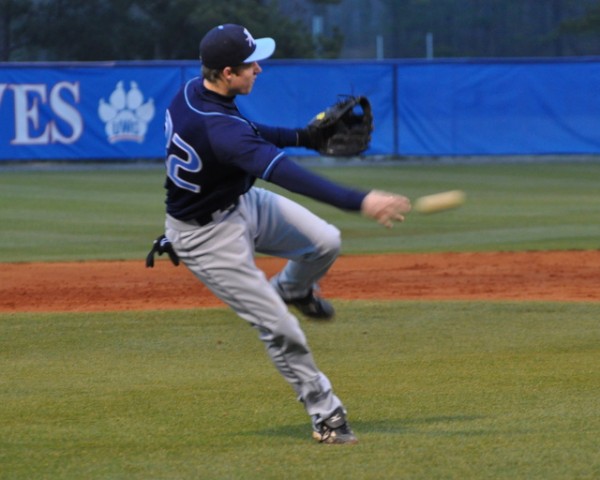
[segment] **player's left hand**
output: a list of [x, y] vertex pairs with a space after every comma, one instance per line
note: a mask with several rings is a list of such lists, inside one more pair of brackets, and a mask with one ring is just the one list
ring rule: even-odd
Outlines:
[[148, 254], [146, 258], [146, 267], [150, 268], [154, 267], [154, 254], [162, 255], [167, 252], [171, 261], [175, 266], [178, 266], [180, 261], [178, 256], [174, 250], [171, 243], [165, 235], [163, 234], [153, 241], [153, 245], [151, 250]]

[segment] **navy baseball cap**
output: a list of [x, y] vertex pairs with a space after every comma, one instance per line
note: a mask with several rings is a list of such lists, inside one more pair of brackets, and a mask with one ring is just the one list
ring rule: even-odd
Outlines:
[[246, 63], [250, 63], [263, 60], [269, 58], [273, 53], [275, 49], [275, 41], [271, 38], [260, 38], [255, 40], [247, 29], [241, 25], [231, 24], [224, 24], [211, 29], [203, 38], [200, 43], [200, 57], [203, 64], [207, 67], [213, 69], [222, 69], [228, 66], [233, 67]]

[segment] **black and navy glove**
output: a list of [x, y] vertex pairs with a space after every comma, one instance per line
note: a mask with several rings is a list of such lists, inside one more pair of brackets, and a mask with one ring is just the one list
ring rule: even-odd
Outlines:
[[174, 250], [171, 243], [165, 235], [163, 234], [153, 241], [153, 245], [151, 250], [148, 254], [146, 258], [146, 267], [150, 268], [154, 267], [154, 254], [162, 255], [165, 253], [167, 253], [172, 263], [176, 266], [178, 266], [180, 261], [178, 256]]
[[366, 96], [345, 96], [339, 101], [314, 117], [306, 127], [297, 131], [298, 137], [298, 145], [313, 149], [324, 155], [343, 157], [356, 156], [368, 149], [373, 129], [373, 114], [370, 102]]

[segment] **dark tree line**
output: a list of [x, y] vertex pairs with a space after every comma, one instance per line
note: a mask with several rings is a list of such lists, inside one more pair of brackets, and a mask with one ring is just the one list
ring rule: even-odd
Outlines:
[[600, 2], [596, 0], [381, 0], [386, 6], [388, 22], [387, 27], [393, 38], [391, 56], [423, 56], [423, 38], [428, 31], [434, 35], [435, 55], [441, 57], [513, 57], [583, 55], [600, 54], [600, 26], [592, 21], [600, 10]]
[[[198, 41], [204, 32], [218, 23], [233, 22], [245, 24], [256, 36], [271, 36], [277, 39], [276, 58], [374, 58], [376, 38], [384, 40], [386, 58], [420, 57], [425, 54], [424, 38], [431, 32], [436, 57], [503, 57], [589, 55], [600, 55], [600, 0], [198, 0], [0, 0], [0, 61], [193, 59], [198, 57]], [[313, 20], [318, 17], [322, 22], [323, 30], [315, 33]]]
[[203, 33], [217, 24], [227, 22], [242, 23], [256, 36], [273, 36], [277, 38], [279, 46], [276, 54], [281, 57], [310, 57], [314, 49], [311, 38], [305, 35], [305, 27], [296, 20], [280, 15], [277, 10], [269, 7], [269, 2], [258, 0], [84, 0], [0, 0], [0, 60], [49, 60], [127, 60], [158, 59], [193, 59], [198, 57], [198, 43]]

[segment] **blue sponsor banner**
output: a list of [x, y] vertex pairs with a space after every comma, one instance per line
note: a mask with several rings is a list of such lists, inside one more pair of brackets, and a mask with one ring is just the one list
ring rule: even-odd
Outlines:
[[63, 66], [28, 66], [0, 68], [0, 159], [57, 159], [146, 158], [162, 156], [164, 150], [164, 112], [181, 82], [181, 69], [165, 66], [106, 66], [102, 65], [84, 66], [79, 65]]
[[[263, 69], [250, 96], [238, 96], [237, 103], [242, 113], [253, 122], [293, 128], [304, 126], [318, 113], [344, 95], [366, 95], [372, 102], [375, 128], [367, 155], [439, 156], [446, 155], [514, 155], [571, 153], [600, 154], [600, 57], [528, 60], [294, 61], [269, 60], [261, 63]], [[199, 61], [38, 64], [0, 63], [0, 160], [41, 159], [122, 159], [159, 158], [164, 155], [164, 114], [173, 96], [183, 83], [200, 74]], [[289, 152], [296, 155], [316, 155], [305, 149], [290, 147]]]

